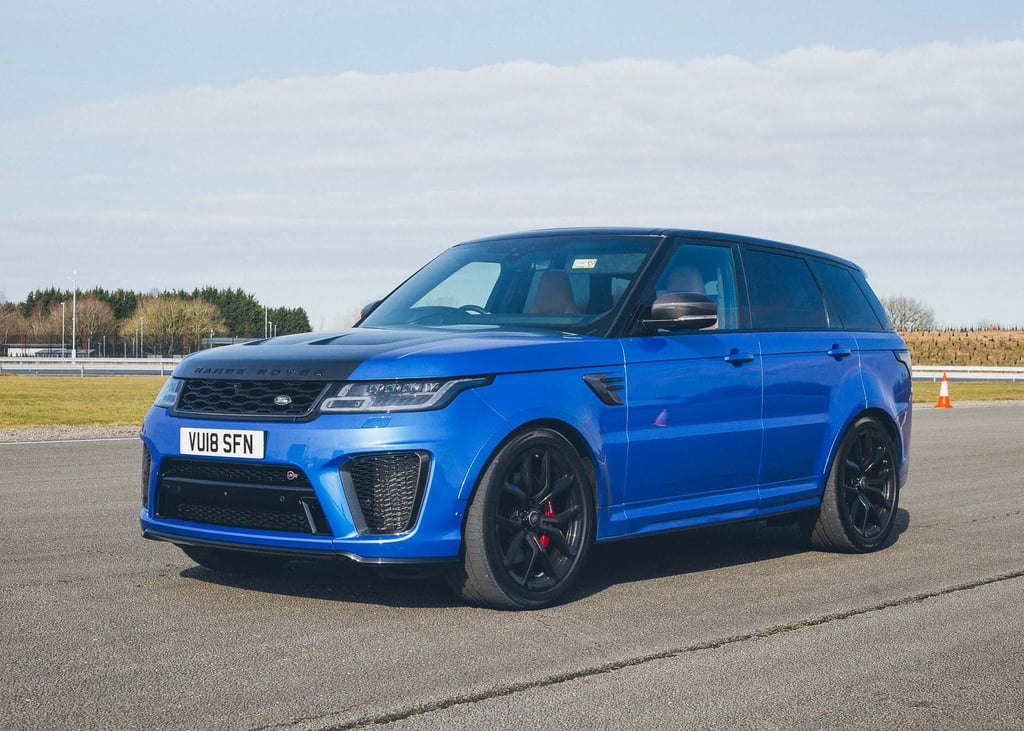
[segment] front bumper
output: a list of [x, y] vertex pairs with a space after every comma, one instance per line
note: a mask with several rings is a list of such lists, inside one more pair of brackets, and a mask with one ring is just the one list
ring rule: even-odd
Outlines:
[[[465, 498], [488, 454], [507, 430], [507, 423], [472, 392], [464, 393], [444, 410], [393, 414], [327, 414], [309, 422], [247, 422], [171, 417], [166, 409], [153, 407], [145, 419], [141, 436], [150, 457], [144, 483], [145, 499], [139, 516], [144, 537], [179, 543], [307, 557], [349, 559], [365, 563], [412, 563], [445, 561], [458, 557]], [[266, 431], [266, 452], [259, 464], [299, 468], [307, 478], [328, 526], [318, 533], [234, 526], [170, 517], [159, 508], [164, 497], [158, 485], [165, 460], [181, 457], [179, 436], [182, 426], [215, 429], [257, 429]], [[397, 533], [368, 531], [360, 508], [342, 474], [357, 457], [414, 452], [427, 456], [417, 511], [409, 528]], [[212, 456], [186, 458], [221, 465], [239, 464], [238, 460]]]

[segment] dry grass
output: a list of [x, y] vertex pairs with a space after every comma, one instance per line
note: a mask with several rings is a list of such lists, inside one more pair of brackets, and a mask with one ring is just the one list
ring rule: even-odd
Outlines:
[[948, 330], [944, 331], [922, 331], [901, 333], [908, 345], [914, 363], [921, 365], [959, 365], [982, 366], [1024, 366], [1024, 330], [987, 330], [969, 331]]
[[[958, 401], [983, 401], [1024, 400], [1024, 383], [994, 382], [963, 382], [949, 381], [949, 387], [950, 397], [954, 407]], [[914, 403], [920, 405], [935, 404], [938, 399], [940, 384], [936, 382], [914, 381], [913, 386]]]
[[114, 376], [94, 377], [28, 376], [0, 375], [0, 428], [62, 425], [73, 426], [139, 425], [166, 378], [158, 376]]

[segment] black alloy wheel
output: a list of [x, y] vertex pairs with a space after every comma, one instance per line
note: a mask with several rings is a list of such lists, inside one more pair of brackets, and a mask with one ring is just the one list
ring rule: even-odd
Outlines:
[[810, 538], [815, 547], [854, 552], [872, 551], [882, 547], [888, 539], [894, 524], [898, 503], [897, 467], [896, 448], [891, 436], [882, 424], [872, 417], [864, 417], [857, 421], [846, 433], [840, 443], [831, 469], [817, 520], [811, 529]]
[[453, 587], [464, 598], [472, 602], [498, 608], [515, 609], [535, 608], [551, 603], [563, 594], [577, 577], [593, 540], [595, 514], [592, 482], [585, 464], [572, 445], [559, 433], [549, 429], [534, 429], [515, 436], [497, 454], [486, 469], [467, 513], [462, 561], [450, 577]]

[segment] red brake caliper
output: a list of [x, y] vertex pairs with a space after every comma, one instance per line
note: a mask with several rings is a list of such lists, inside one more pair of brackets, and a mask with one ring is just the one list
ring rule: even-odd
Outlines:
[[[547, 518], [555, 515], [552, 501], [550, 500], [544, 503], [544, 514]], [[540, 545], [545, 549], [549, 547], [550, 539], [548, 535], [541, 535], [539, 538]]]

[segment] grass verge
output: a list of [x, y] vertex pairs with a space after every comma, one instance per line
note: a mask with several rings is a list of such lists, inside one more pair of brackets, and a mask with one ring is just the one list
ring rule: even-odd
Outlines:
[[166, 379], [160, 376], [109, 376], [97, 377], [0, 375], [0, 428], [47, 426], [104, 426], [141, 424], [142, 419]]
[[[1024, 400], [1024, 383], [998, 382], [969, 382], [949, 381], [949, 387], [950, 397], [954, 407], [957, 401], [981, 401]], [[914, 403], [920, 405], [935, 404], [938, 399], [940, 387], [940, 381], [914, 381], [913, 386]]]

